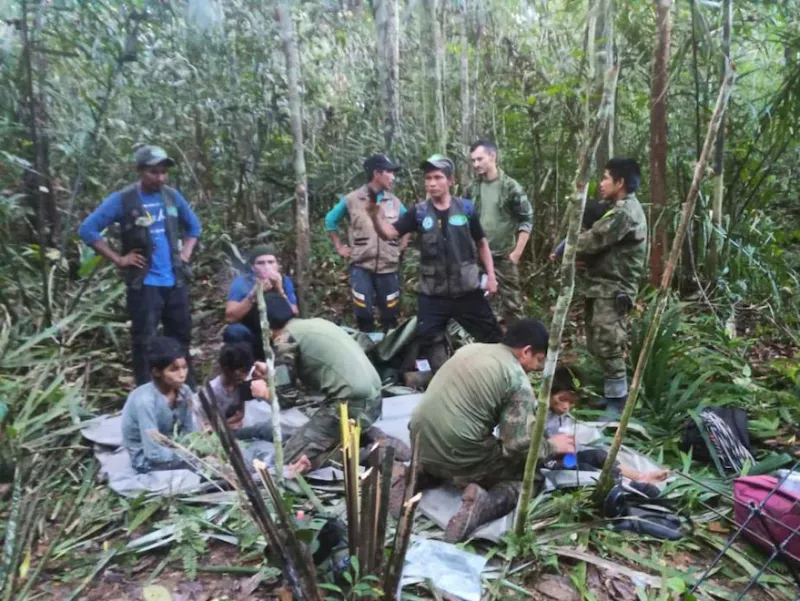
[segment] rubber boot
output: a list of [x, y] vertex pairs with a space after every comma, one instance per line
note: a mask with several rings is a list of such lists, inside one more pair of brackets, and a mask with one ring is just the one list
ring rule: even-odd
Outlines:
[[404, 374], [403, 379], [405, 386], [418, 390], [425, 390], [433, 377], [433, 373], [429, 371], [422, 372], [418, 371], [411, 371]]
[[411, 460], [411, 449], [401, 440], [386, 433], [379, 428], [372, 426], [363, 435], [370, 444], [377, 442], [382, 447], [392, 447], [395, 452], [395, 461], [406, 462]]
[[477, 484], [473, 483], [468, 486], [462, 495], [462, 505], [455, 515], [450, 519], [445, 530], [445, 542], [456, 543], [467, 538], [482, 525], [506, 515], [514, 509], [519, 496], [519, 489], [516, 483], [505, 482], [492, 487], [488, 492]]
[[621, 413], [627, 398], [628, 392], [627, 379], [625, 375], [621, 377], [615, 378], [606, 378], [604, 382], [604, 398], [606, 405], [606, 411], [605, 416], [608, 421], [614, 421]]

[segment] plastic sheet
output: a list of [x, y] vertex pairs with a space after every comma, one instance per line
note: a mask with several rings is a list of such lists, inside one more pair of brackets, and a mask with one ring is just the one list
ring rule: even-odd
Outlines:
[[449, 543], [416, 537], [412, 537], [412, 543], [407, 553], [401, 581], [401, 586], [422, 581], [429, 581], [437, 588], [467, 601], [481, 601], [481, 574], [488, 561], [485, 557], [464, 551]]

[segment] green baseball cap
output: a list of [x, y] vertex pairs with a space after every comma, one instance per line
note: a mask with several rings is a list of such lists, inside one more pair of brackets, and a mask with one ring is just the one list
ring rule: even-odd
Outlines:
[[434, 154], [428, 158], [428, 159], [421, 163], [420, 168], [425, 172], [433, 170], [439, 170], [443, 172], [448, 176], [452, 176], [455, 169], [454, 163], [451, 159], [440, 154]]
[[150, 145], [145, 145], [136, 150], [135, 155], [135, 159], [137, 167], [146, 167], [160, 165], [168, 167], [172, 167], [176, 165], [175, 161], [169, 157], [164, 149], [158, 146]]

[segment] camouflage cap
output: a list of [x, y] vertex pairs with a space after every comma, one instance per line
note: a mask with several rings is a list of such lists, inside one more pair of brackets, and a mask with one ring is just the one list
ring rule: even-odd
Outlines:
[[160, 165], [168, 167], [172, 167], [176, 165], [175, 161], [167, 155], [166, 151], [160, 147], [152, 145], [146, 145], [137, 149], [135, 153], [135, 159], [137, 167], [144, 167]]
[[258, 257], [268, 255], [277, 256], [275, 247], [271, 244], [266, 243], [264, 244], [260, 244], [252, 248], [249, 253], [249, 260], [252, 265]]
[[420, 168], [425, 172], [433, 170], [439, 170], [446, 174], [449, 177], [453, 175], [455, 169], [453, 160], [440, 154], [434, 154], [428, 158], [428, 159], [421, 163]]

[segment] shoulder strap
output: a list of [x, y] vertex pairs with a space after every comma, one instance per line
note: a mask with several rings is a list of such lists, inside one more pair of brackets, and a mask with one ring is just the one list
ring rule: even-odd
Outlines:
[[142, 206], [141, 198], [139, 194], [137, 184], [132, 184], [127, 186], [120, 191], [120, 194], [124, 215], [128, 215], [135, 209], [141, 210]]

